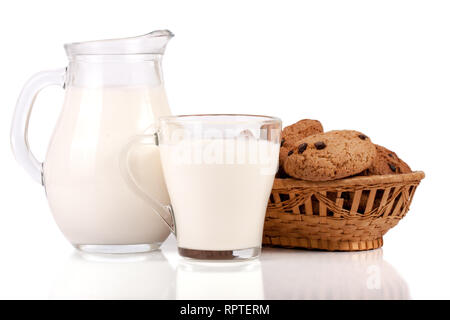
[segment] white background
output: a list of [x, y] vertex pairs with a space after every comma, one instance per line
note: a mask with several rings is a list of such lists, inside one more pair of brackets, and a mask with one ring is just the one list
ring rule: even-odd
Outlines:
[[[286, 125], [303, 118], [320, 119], [326, 129], [357, 129], [369, 135], [373, 141], [394, 150], [416, 170], [424, 170], [427, 176], [418, 190], [410, 212], [385, 238], [383, 257], [407, 285], [410, 298], [450, 298], [450, 262], [448, 250], [450, 214], [448, 205], [449, 157], [448, 111], [450, 104], [450, 3], [445, 1], [186, 1], [15, 1], [0, 2], [0, 157], [2, 172], [0, 183], [1, 200], [0, 219], [0, 298], [54, 298], [55, 279], [66, 263], [73, 264], [73, 250], [53, 222], [42, 187], [34, 183], [15, 162], [9, 146], [10, 122], [17, 97], [25, 81], [35, 72], [65, 66], [67, 62], [62, 44], [69, 42], [139, 35], [158, 29], [168, 28], [176, 34], [169, 44], [164, 59], [164, 72], [169, 103], [174, 114], [201, 113], [253, 113], [279, 116]], [[30, 128], [30, 141], [33, 151], [39, 159], [44, 159], [47, 144], [62, 103], [63, 91], [56, 87], [43, 91], [36, 102]], [[276, 297], [275, 291], [287, 288], [270, 287], [272, 271], [275, 279], [285, 266], [267, 258], [262, 260], [264, 297]], [[310, 269], [305, 264], [308, 255], [303, 252], [290, 269], [304, 276]], [[338, 268], [347, 268], [329, 255], [322, 262]], [[178, 259], [172, 249], [164, 253], [173, 268]], [[308, 287], [302, 286], [304, 294], [290, 297], [307, 297]], [[172, 238], [167, 245], [169, 249], [174, 247]], [[313, 294], [311, 298], [325, 298]], [[295, 286], [291, 280], [286, 286]]]

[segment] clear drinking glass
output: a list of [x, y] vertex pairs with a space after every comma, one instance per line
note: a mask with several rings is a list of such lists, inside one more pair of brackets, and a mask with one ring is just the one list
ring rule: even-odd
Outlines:
[[[160, 213], [176, 236], [179, 254], [184, 257], [208, 260], [238, 260], [254, 258], [260, 254], [265, 213], [278, 163], [281, 128], [281, 121], [273, 117], [253, 115], [200, 115], [166, 116], [160, 118], [158, 130], [155, 134], [138, 137], [139, 144], [159, 144], [163, 171], [172, 206], [160, 206]], [[147, 197], [154, 205], [156, 201]]]

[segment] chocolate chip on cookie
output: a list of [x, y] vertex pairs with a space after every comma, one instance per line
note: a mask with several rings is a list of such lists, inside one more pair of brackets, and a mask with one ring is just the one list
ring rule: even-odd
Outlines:
[[295, 152], [292, 150], [290, 150], [287, 155], [290, 156]]
[[299, 145], [298, 149], [298, 153], [301, 154], [307, 149], [308, 144], [307, 143], [303, 143]]
[[326, 144], [322, 141], [321, 141], [314, 143], [314, 147], [315, 146], [317, 150], [321, 150], [325, 148], [326, 148]]

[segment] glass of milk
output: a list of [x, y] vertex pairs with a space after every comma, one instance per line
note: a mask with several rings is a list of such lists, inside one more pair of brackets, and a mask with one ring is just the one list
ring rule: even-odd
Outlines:
[[[171, 202], [171, 206], [159, 206], [159, 213], [176, 236], [179, 253], [183, 257], [206, 260], [239, 260], [255, 258], [260, 255], [264, 221], [267, 205], [278, 164], [281, 128], [281, 122], [278, 118], [255, 115], [201, 115], [165, 116], [160, 118], [157, 132], [153, 135], [149, 135], [139, 138], [141, 143], [159, 145], [164, 176]], [[156, 201], [147, 197], [154, 207]]]

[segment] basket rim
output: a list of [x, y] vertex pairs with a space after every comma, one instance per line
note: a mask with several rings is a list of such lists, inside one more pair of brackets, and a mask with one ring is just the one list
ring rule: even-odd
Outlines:
[[273, 186], [273, 189], [296, 188], [311, 188], [317, 187], [321, 188], [326, 187], [334, 188], [339, 187], [380, 185], [381, 184], [403, 183], [418, 182], [425, 178], [425, 173], [422, 171], [415, 171], [411, 173], [399, 174], [385, 175], [363, 176], [359, 176], [330, 181], [308, 181], [289, 178], [285, 179], [275, 178]]

